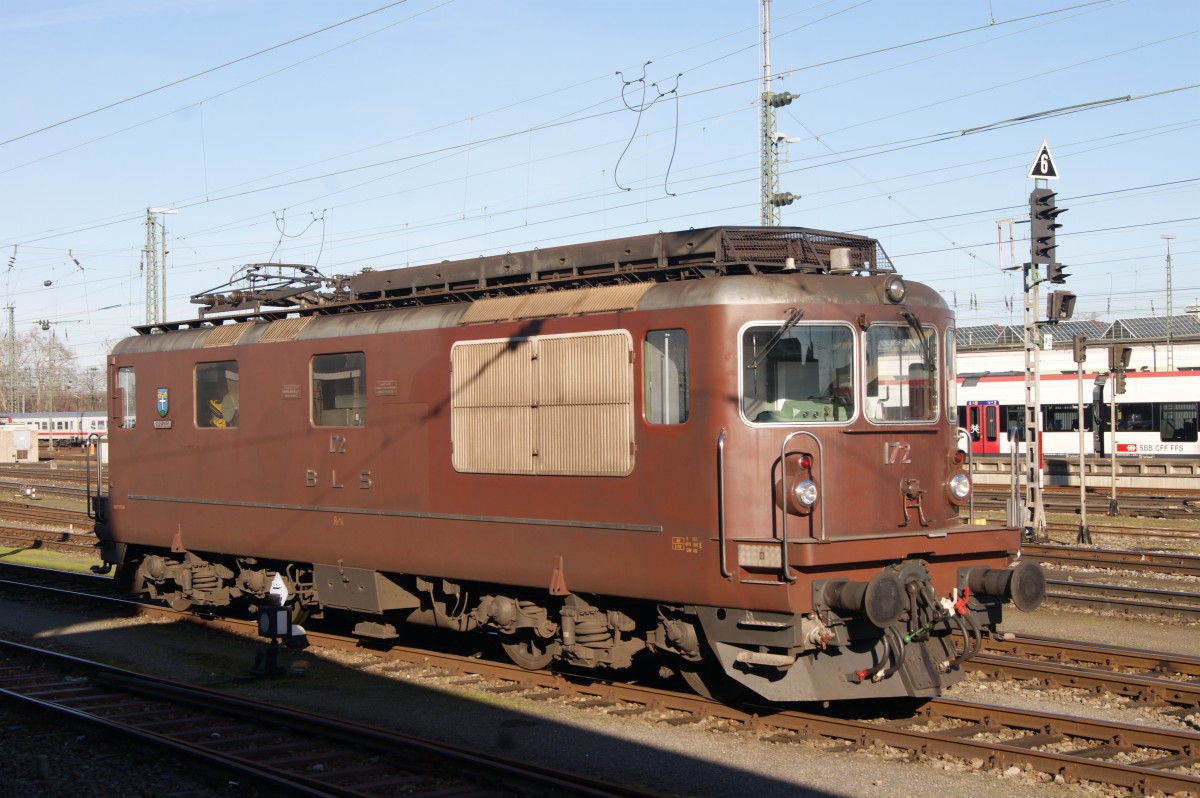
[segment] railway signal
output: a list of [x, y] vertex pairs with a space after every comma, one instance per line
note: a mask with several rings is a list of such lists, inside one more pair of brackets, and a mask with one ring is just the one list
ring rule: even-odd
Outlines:
[[1132, 349], [1131, 345], [1117, 344], [1110, 347], [1110, 360], [1109, 367], [1111, 371], [1126, 370], [1129, 366], [1131, 361]]
[[1086, 336], [1079, 334], [1072, 337], [1073, 361], [1079, 364], [1083, 364], [1086, 360], [1087, 341]]
[[1047, 297], [1047, 318], [1052, 323], [1067, 321], [1072, 318], [1077, 298], [1074, 293], [1065, 291], [1055, 291], [1049, 293]]
[[1055, 220], [1068, 209], [1056, 207], [1056, 192], [1046, 188], [1033, 189], [1030, 196], [1031, 246], [1031, 262], [1037, 264], [1049, 264], [1052, 272], [1057, 265], [1054, 256], [1056, 246], [1056, 230], [1064, 226]]

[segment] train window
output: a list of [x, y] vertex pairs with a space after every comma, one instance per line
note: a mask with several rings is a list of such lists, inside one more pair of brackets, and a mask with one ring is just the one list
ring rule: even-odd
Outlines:
[[[946, 418], [948, 423], [953, 427], [961, 414], [955, 412], [957, 405], [956, 347], [956, 333], [954, 328], [948, 327], [945, 333], [945, 374]], [[961, 421], [958, 426], [962, 426]]]
[[938, 411], [938, 338], [933, 327], [922, 327], [920, 336], [911, 325], [876, 324], [870, 326], [866, 333], [866, 395], [865, 406], [867, 417], [874, 422], [931, 421], [936, 419]]
[[[1042, 417], [1043, 430], [1048, 432], [1063, 431], [1079, 431], [1078, 407], [1074, 405], [1044, 405]], [[1085, 415], [1085, 430], [1090, 428], [1090, 418]]]
[[1153, 416], [1153, 406], [1148, 403], [1126, 403], [1117, 405], [1117, 424], [1118, 430], [1140, 431], [1154, 431]]
[[644, 347], [644, 411], [646, 420], [653, 424], [680, 424], [688, 419], [688, 339], [686, 331], [679, 329], [647, 331]]
[[136, 421], [136, 382], [134, 369], [130, 367], [118, 368], [117, 375], [117, 386], [120, 393], [120, 400], [121, 428], [134, 428]]
[[367, 418], [365, 366], [365, 355], [361, 352], [315, 355], [312, 360], [312, 423], [317, 426], [351, 427], [364, 426]]
[[1164, 441], [1197, 442], [1198, 438], [1198, 416], [1200, 416], [1200, 403], [1194, 402], [1167, 402], [1160, 405], [1160, 419], [1159, 423], [1160, 439]]
[[195, 368], [195, 404], [196, 426], [208, 428], [234, 428], [238, 427], [240, 398], [238, 366], [237, 361], [221, 361], [209, 363], [198, 363]]
[[752, 326], [744, 330], [742, 338], [742, 411], [746, 419], [759, 423], [803, 424], [847, 421], [855, 414], [854, 363], [854, 334], [849, 326], [824, 324], [796, 325], [781, 334], [781, 324]]

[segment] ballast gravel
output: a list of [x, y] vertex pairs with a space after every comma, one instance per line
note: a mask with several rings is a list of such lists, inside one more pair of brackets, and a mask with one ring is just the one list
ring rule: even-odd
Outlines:
[[[37, 605], [26, 599], [0, 594], [0, 636], [219, 690], [497, 752], [681, 796], [869, 798], [944, 798], [962, 795], [984, 798], [1125, 796], [1126, 790], [1091, 784], [1068, 785], [1048, 775], [1016, 767], [989, 770], [982, 760], [924, 757], [886, 748], [859, 751], [826, 742], [775, 743], [714, 720], [676, 726], [650, 716], [624, 717], [573, 707], [567, 701], [538, 701], [487, 693], [431, 670], [390, 668], [369, 653], [341, 652], [290, 654], [284, 659], [306, 675], [270, 681], [239, 682], [252, 665], [261, 643], [189, 624], [105, 616], [92, 610], [84, 621], [78, 608]], [[34, 711], [0, 701], [0, 781], [7, 795], [187, 798], [194, 796], [269, 796], [272, 792], [181, 761], [175, 754], [144, 751], [142, 744], [104, 735], [86, 726], [46, 720]], [[1200, 655], [1200, 635], [1184, 627], [1044, 609], [1030, 615], [1011, 612], [1007, 630], [1098, 641]], [[1160, 726], [1144, 709], [1130, 709], [1122, 699], [1067, 691], [1028, 690], [1018, 684], [971, 678], [951, 690], [948, 697], [1043, 709], [1049, 700], [1063, 713]], [[1193, 731], [1200, 717], [1175, 720]]]

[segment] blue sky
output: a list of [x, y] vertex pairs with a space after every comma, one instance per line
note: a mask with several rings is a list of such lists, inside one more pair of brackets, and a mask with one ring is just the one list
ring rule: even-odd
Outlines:
[[[189, 296], [224, 283], [243, 263], [311, 263], [330, 275], [667, 230], [759, 222], [758, 0], [555, 2], [504, 0], [425, 0], [323, 3], [300, 0], [51, 0], [21, 3], [1, 3], [0, 250], [18, 334], [48, 319], [84, 366], [101, 364], [110, 346], [146, 318], [140, 263], [147, 207], [167, 208], [167, 318], [195, 317]], [[1045, 139], [1063, 179], [1051, 182], [1065, 208], [1058, 243], [1082, 317], [1162, 315], [1166, 305], [1165, 234], [1172, 235], [1174, 312], [1200, 301], [1200, 157], [1200, 58], [1200, 4], [1189, 0], [911, 0], [773, 0], [772, 89], [800, 96], [778, 115], [779, 131], [799, 140], [782, 147], [781, 188], [801, 197], [783, 211], [783, 224], [876, 236], [905, 278], [929, 283], [957, 307], [961, 325], [1021, 322], [1021, 278], [1000, 268], [1010, 261], [1005, 219], [1027, 219], [1028, 167]], [[1027, 225], [1016, 224], [1016, 260], [1028, 259]]]

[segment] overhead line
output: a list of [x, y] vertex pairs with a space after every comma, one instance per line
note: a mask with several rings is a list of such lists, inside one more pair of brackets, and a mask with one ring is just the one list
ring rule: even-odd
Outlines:
[[385, 5], [280, 43], [156, 87], [43, 127], [0, 142], [0, 147], [113, 108], [178, 85], [281, 48], [408, 2], [408, 0], [396, 0]]

